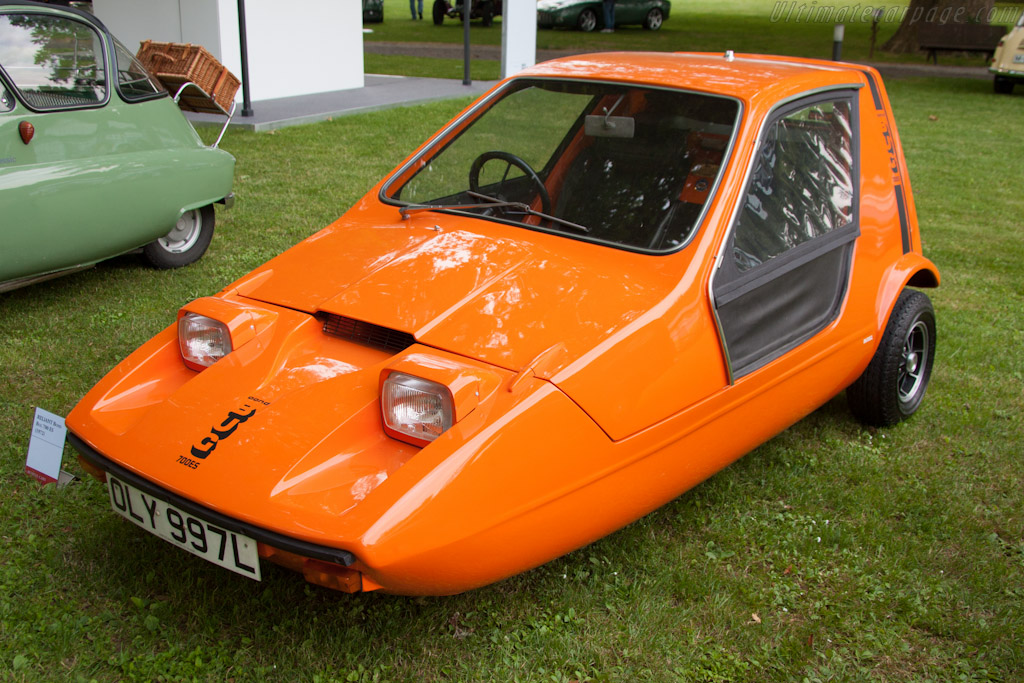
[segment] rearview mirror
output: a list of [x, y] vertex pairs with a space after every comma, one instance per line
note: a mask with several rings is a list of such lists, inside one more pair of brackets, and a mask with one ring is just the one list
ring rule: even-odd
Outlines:
[[592, 137], [619, 138], [634, 138], [635, 121], [632, 117], [597, 115], [587, 115], [585, 119], [585, 134]]

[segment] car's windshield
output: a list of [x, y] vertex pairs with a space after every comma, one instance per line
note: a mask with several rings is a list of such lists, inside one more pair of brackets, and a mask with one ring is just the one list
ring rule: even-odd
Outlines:
[[455, 136], [429, 149], [383, 186], [384, 198], [413, 206], [443, 207], [522, 224], [528, 227], [637, 250], [670, 251], [688, 241], [718, 180], [740, 108], [735, 100], [695, 93], [609, 83], [534, 79], [515, 82]]

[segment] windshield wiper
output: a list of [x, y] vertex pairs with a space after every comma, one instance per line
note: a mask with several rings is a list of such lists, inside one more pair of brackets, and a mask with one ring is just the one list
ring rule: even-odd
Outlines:
[[534, 210], [533, 208], [526, 204], [521, 202], [505, 202], [489, 196], [471, 191], [467, 191], [469, 195], [475, 198], [488, 200], [492, 202], [489, 206], [507, 205], [520, 210], [526, 214], [535, 216], [587, 233], [591, 231], [589, 227]]
[[486, 200], [486, 202], [448, 205], [432, 204], [409, 204], [398, 209], [403, 219], [407, 219], [410, 214], [425, 211], [466, 210], [500, 208], [511, 208], [528, 215], [536, 216], [588, 234], [592, 230], [588, 227], [535, 210], [523, 202], [506, 201], [475, 192], [469, 191], [469, 195], [475, 198]]
[[490, 201], [486, 203], [474, 203], [445, 205], [437, 204], [412, 204], [401, 207], [399, 211], [403, 219], [408, 218], [409, 214], [425, 211], [466, 210], [510, 207], [529, 210], [527, 205], [517, 202], [506, 202], [487, 197]]

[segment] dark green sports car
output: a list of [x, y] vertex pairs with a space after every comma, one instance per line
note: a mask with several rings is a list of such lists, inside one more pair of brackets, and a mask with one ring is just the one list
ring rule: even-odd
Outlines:
[[[582, 31], [589, 32], [599, 28], [614, 28], [604, 26], [603, 4], [601, 0], [540, 0], [537, 10], [538, 24], [539, 28], [565, 27], [576, 28]], [[668, 0], [616, 0], [614, 16], [616, 26], [638, 24], [649, 30], [657, 30], [669, 16], [671, 4]]]

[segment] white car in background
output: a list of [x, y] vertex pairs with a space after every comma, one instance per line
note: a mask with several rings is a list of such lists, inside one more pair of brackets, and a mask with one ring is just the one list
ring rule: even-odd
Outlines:
[[994, 89], [996, 93], [1007, 94], [1011, 93], [1015, 84], [1019, 82], [1024, 82], [1024, 13], [1022, 13], [1015, 26], [1008, 34], [1001, 39], [994, 53], [989, 70], [994, 74]]

